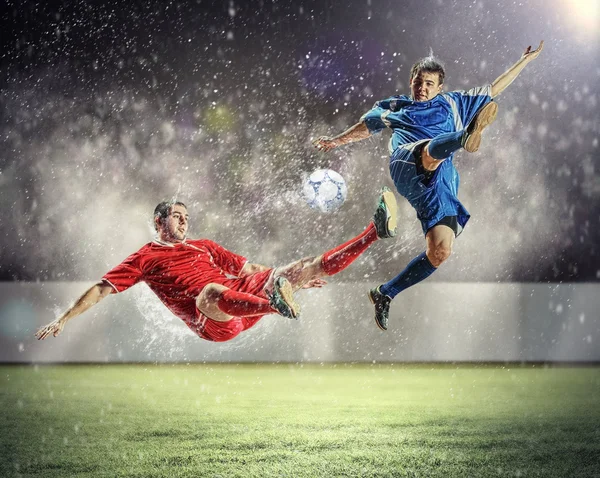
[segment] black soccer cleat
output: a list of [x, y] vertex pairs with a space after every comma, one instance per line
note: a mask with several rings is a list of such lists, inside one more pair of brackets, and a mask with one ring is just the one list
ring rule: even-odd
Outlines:
[[469, 152], [476, 152], [480, 147], [482, 131], [488, 126], [493, 123], [496, 118], [498, 109], [498, 104], [492, 101], [482, 108], [476, 115], [466, 129], [465, 135], [463, 137], [463, 148]]
[[300, 307], [294, 300], [292, 287], [290, 283], [286, 278], [280, 276], [275, 279], [272, 294], [268, 295], [271, 306], [281, 315], [287, 318], [294, 319], [298, 318], [300, 311]]
[[385, 331], [388, 327], [389, 315], [390, 304], [392, 299], [386, 295], [382, 294], [379, 289], [379, 287], [371, 289], [368, 294], [370, 301], [374, 304], [375, 308], [375, 321], [377, 325], [380, 329]]
[[397, 232], [397, 203], [394, 195], [388, 187], [382, 187], [378, 204], [373, 219], [378, 238], [390, 238], [396, 236]]

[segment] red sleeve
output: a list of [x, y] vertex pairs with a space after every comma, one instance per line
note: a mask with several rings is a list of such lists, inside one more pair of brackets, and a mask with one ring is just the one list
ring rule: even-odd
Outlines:
[[207, 240], [203, 240], [202, 242], [213, 258], [214, 263], [224, 271], [229, 274], [237, 277], [247, 260], [245, 257], [234, 253], [226, 249], [213, 241]]
[[128, 257], [120, 264], [115, 267], [103, 276], [101, 279], [111, 285], [116, 293], [123, 292], [137, 283], [142, 279], [142, 272], [140, 268], [140, 250]]

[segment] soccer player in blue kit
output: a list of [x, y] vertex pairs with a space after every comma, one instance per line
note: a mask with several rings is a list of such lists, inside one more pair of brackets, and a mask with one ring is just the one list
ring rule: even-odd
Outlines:
[[398, 192], [407, 199], [416, 211], [426, 238], [426, 250], [413, 259], [400, 274], [389, 281], [369, 291], [369, 297], [375, 308], [375, 321], [382, 330], [387, 330], [391, 301], [397, 294], [427, 278], [450, 256], [454, 239], [461, 233], [470, 216], [468, 212], [458, 199], [459, 175], [453, 163], [453, 154], [460, 149], [475, 153], [479, 148], [483, 129], [494, 121], [497, 113], [497, 104], [491, 100], [507, 88], [529, 62], [538, 57], [543, 47], [543, 40], [535, 51], [528, 47], [519, 60], [489, 85], [468, 90], [442, 93], [445, 72], [443, 67], [434, 57], [423, 58], [412, 66], [410, 74], [411, 96], [400, 95], [379, 101], [354, 125], [335, 137], [320, 136], [313, 144], [321, 151], [328, 151], [338, 146], [365, 139], [387, 127], [393, 129], [390, 144], [390, 173]]

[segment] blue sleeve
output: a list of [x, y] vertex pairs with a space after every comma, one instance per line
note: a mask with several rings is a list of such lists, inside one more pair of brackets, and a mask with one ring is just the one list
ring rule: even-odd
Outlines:
[[387, 99], [376, 102], [372, 109], [366, 113], [361, 117], [360, 121], [365, 123], [370, 133], [375, 134], [390, 126], [390, 122], [386, 120], [387, 115], [396, 110], [396, 97], [392, 97]]
[[462, 127], [459, 127], [460, 123], [455, 120], [455, 124], [457, 124], [457, 129], [462, 129], [466, 127], [480, 109], [491, 101], [491, 85], [485, 85], [487, 86], [473, 88], [467, 91], [456, 91], [450, 92], [444, 95], [449, 102], [455, 115], [459, 116]]

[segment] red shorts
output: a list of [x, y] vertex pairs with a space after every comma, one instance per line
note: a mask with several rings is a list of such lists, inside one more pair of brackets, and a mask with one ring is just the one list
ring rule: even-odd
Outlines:
[[[218, 342], [223, 342], [228, 341], [234, 338], [243, 331], [248, 329], [256, 324], [263, 316], [241, 317], [235, 317], [226, 322], [216, 321], [207, 317], [196, 308], [196, 318], [193, 323], [188, 323], [188, 326], [200, 337], [206, 340]], [[263, 298], [267, 298], [264, 288], [267, 283], [272, 272], [272, 268], [268, 270], [256, 273], [246, 277], [234, 279], [224, 285], [233, 290], [252, 294]]]

